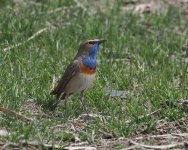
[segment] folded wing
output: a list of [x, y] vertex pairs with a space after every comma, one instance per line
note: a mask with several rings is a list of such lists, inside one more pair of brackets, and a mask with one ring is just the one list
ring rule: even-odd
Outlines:
[[52, 95], [56, 95], [57, 99], [59, 99], [59, 96], [60, 98], [62, 91], [63, 93], [66, 86], [69, 82], [79, 71], [79, 62], [78, 60], [74, 60], [66, 69], [64, 74], [60, 80], [58, 84], [50, 94]]

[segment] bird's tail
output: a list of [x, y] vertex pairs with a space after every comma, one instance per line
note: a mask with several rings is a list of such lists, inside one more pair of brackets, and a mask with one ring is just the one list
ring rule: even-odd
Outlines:
[[[61, 92], [58, 91], [55, 89], [53, 91], [51, 91], [51, 93], [50, 93], [51, 95], [55, 95], [56, 96], [56, 99], [53, 104], [52, 106], [54, 110], [57, 106], [60, 100], [66, 99], [65, 98], [67, 96], [66, 93], [63, 93], [63, 95], [61, 94]], [[62, 96], [61, 95], [62, 95]], [[60, 96], [61, 96], [61, 97]]]
[[[61, 91], [56, 88], [52, 91], [51, 92], [50, 94], [53, 95], [55, 95], [57, 99], [62, 99], [61, 100], [65, 99], [66, 95], [66, 93], [63, 93], [62, 97], [61, 94], [63, 92]], [[61, 96], [61, 98], [59, 97]]]
[[50, 95], [56, 95], [57, 93], [55, 88], [54, 90], [50, 92]]
[[59, 88], [55, 88], [53, 91], [52, 90], [50, 94], [53, 95], [55, 95], [58, 100], [61, 94], [61, 92], [57, 89]]

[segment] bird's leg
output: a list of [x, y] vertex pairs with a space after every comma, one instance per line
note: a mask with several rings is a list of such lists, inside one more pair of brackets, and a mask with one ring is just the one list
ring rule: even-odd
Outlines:
[[57, 99], [53, 104], [52, 107], [54, 111], [57, 106], [60, 100], [61, 99]]
[[59, 97], [53, 105], [54, 108], [56, 108], [58, 104], [61, 100], [64, 100], [64, 113], [65, 111], [64, 115], [65, 113], [64, 117], [67, 117], [67, 100], [70, 94], [64, 93], [63, 94], [60, 98]]
[[67, 117], [67, 100], [69, 96], [69, 94], [67, 94], [63, 97], [64, 101], [64, 107], [65, 117]]
[[84, 90], [82, 90], [80, 94], [80, 101], [84, 110], [87, 114], [89, 117], [89, 114], [85, 106], [84, 101]]

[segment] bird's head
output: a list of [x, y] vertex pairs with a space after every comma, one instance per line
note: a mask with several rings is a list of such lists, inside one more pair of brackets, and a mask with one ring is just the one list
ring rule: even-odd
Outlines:
[[91, 56], [96, 57], [97, 53], [99, 50], [99, 45], [107, 40], [101, 39], [96, 39], [94, 40], [88, 40], [81, 42], [78, 52], [77, 57], [82, 56]]

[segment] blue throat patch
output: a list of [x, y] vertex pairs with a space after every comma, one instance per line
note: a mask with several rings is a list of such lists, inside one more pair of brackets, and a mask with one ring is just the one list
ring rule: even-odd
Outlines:
[[92, 58], [88, 56], [83, 59], [83, 64], [87, 67], [92, 69], [96, 68], [96, 58]]
[[99, 44], [97, 43], [95, 44], [91, 47], [89, 51], [89, 55], [84, 58], [83, 59], [83, 63], [85, 66], [93, 69], [96, 68], [96, 59], [97, 53], [99, 49]]

